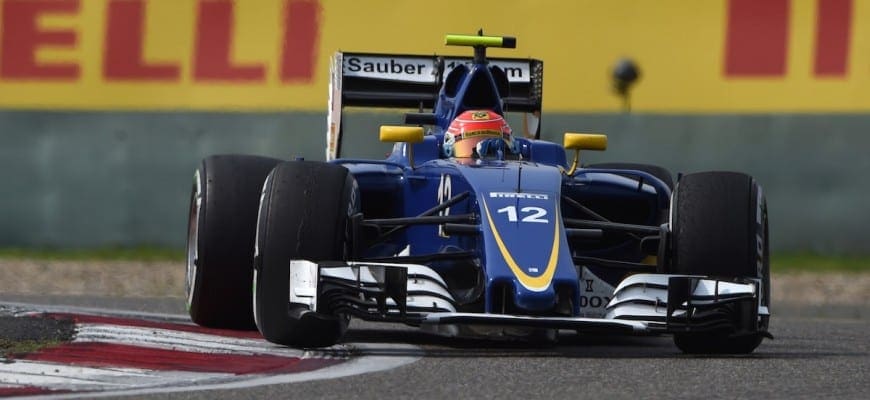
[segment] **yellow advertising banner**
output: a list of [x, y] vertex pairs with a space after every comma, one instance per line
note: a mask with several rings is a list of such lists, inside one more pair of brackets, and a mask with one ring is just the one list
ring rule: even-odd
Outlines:
[[634, 111], [675, 112], [861, 112], [870, 110], [870, 2], [847, 0], [626, 0], [622, 1], [498, 0], [426, 2], [405, 0], [0, 0], [0, 109], [165, 110], [326, 110], [330, 57], [336, 51], [462, 55], [468, 50], [443, 46], [445, 33], [472, 33], [483, 27], [485, 33], [517, 36], [516, 50], [491, 49], [490, 56], [539, 58], [545, 61], [544, 111], [620, 111], [622, 103], [612, 87], [611, 70], [620, 59], [631, 58], [640, 67], [641, 77], [631, 92], [631, 104]]

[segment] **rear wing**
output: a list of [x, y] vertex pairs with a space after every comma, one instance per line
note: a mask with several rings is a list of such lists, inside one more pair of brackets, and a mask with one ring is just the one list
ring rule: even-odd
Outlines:
[[[433, 108], [444, 80], [448, 73], [461, 64], [471, 65], [472, 57], [425, 55], [407, 55], [364, 53], [350, 53], [336, 52], [332, 60], [330, 74], [326, 159], [331, 160], [340, 157], [341, 137], [341, 117], [343, 106], [417, 109], [421, 110]], [[530, 132], [534, 135], [538, 134], [538, 119], [542, 104], [543, 74], [543, 61], [535, 59], [509, 58], [488, 58], [489, 65], [495, 65], [505, 72], [508, 82], [508, 96], [503, 98], [505, 111], [528, 113], [529, 119], [534, 125]]]

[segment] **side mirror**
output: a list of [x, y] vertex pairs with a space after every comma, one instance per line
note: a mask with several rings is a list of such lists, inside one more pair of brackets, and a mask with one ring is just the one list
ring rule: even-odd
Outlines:
[[563, 145], [566, 150], [574, 150], [574, 158], [571, 167], [566, 173], [569, 175], [573, 175], [579, 164], [579, 150], [588, 150], [603, 151], [607, 149], [608, 140], [606, 135], [602, 134], [578, 133], [564, 133]]
[[563, 143], [565, 149], [574, 150], [592, 150], [601, 151], [606, 150], [608, 141], [607, 136], [603, 134], [579, 133], [565, 133]]
[[413, 148], [412, 143], [422, 142], [424, 137], [424, 128], [417, 126], [393, 126], [385, 125], [380, 127], [379, 136], [380, 141], [385, 142], [391, 142], [395, 143], [400, 142], [406, 142], [407, 155], [410, 167], [414, 169]]
[[380, 127], [379, 137], [381, 142], [402, 142], [415, 143], [423, 141], [424, 131], [423, 127], [405, 126], [393, 126], [385, 125]]

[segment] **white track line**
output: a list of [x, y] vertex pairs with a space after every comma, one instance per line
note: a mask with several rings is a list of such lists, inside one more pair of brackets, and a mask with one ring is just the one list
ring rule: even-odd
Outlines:
[[[108, 391], [29, 396], [25, 398], [66, 399], [117, 396], [133, 396], [157, 393], [169, 393], [208, 390], [225, 390], [250, 388], [260, 386], [339, 378], [349, 376], [388, 370], [415, 362], [423, 356], [423, 350], [416, 346], [404, 344], [384, 344], [349, 343], [336, 347], [349, 352], [321, 351], [309, 351], [301, 352], [303, 358], [327, 358], [342, 357], [346, 354], [354, 354], [349, 360], [336, 365], [308, 372], [280, 375], [243, 375], [173, 371], [157, 371], [128, 368], [90, 368], [18, 360], [9, 364], [0, 364], [0, 386], [26, 386], [29, 379], [33, 378], [46, 380], [67, 379], [59, 384], [70, 385], [69, 390], [85, 390], [95, 384]], [[187, 315], [150, 313], [124, 310], [2, 302], [0, 306], [16, 308], [22, 316], [35, 311], [138, 318], [170, 322], [190, 323]], [[155, 346], [165, 346], [166, 342], [149, 335], [143, 331], [157, 332], [163, 329], [116, 326], [107, 330], [100, 324], [79, 324], [82, 341], [96, 341], [101, 334], [109, 342], [113, 337], [123, 342], [119, 336], [122, 330], [145, 337]], [[275, 346], [255, 339], [232, 339], [236, 347], [233, 351], [250, 351], [259, 354], [298, 354], [299, 350]], [[180, 339], [188, 342], [182, 346], [214, 352], [214, 347], [223, 340], [207, 334], [171, 331]], [[188, 343], [195, 338], [203, 339], [210, 343]], [[138, 379], [143, 379], [144, 387], [132, 384]], [[66, 378], [59, 378], [64, 372], [70, 372]], [[76, 380], [68, 379], [69, 375], [76, 375]], [[198, 335], [211, 336], [205, 339]]]
[[135, 396], [162, 393], [172, 393], [211, 390], [229, 390], [250, 388], [268, 385], [287, 384], [317, 380], [331, 379], [376, 372], [384, 371], [400, 367], [414, 362], [421, 358], [423, 351], [416, 346], [400, 344], [379, 344], [375, 345], [361, 344], [351, 345], [363, 354], [369, 351], [391, 354], [406, 354], [404, 355], [374, 356], [365, 355], [353, 358], [349, 361], [330, 367], [308, 372], [284, 375], [262, 376], [254, 376], [248, 375], [251, 379], [217, 383], [189, 383], [185, 386], [148, 388], [125, 390], [113, 390], [101, 392], [61, 394], [46, 396], [36, 396], [39, 398], [58, 399], [93, 398], [116, 396]]

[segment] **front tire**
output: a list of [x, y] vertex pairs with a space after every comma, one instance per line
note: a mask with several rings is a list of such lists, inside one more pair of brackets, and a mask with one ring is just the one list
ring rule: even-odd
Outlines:
[[[760, 305], [770, 307], [769, 239], [768, 234], [767, 205], [761, 188], [753, 178], [745, 174], [729, 172], [705, 172], [685, 175], [678, 183], [673, 197], [671, 222], [673, 255], [669, 271], [676, 274], [701, 275], [724, 279], [745, 278], [759, 279], [762, 283]], [[749, 354], [760, 344], [767, 329], [768, 317], [762, 316], [754, 332], [738, 334], [732, 332], [675, 334], [674, 341], [678, 348], [687, 353], [696, 354]]]
[[347, 169], [337, 165], [319, 162], [294, 161], [280, 164], [270, 174], [263, 188], [257, 227], [254, 285], [256, 323], [259, 330], [269, 342], [296, 347], [320, 347], [332, 345], [340, 339], [347, 327], [348, 319], [342, 315], [335, 315], [310, 311], [306, 305], [289, 303], [291, 260], [326, 261], [343, 261], [348, 259], [350, 251], [349, 216], [358, 211], [355, 181]]
[[190, 206], [188, 228], [186, 290], [187, 307], [192, 320], [199, 325], [216, 328], [255, 330], [251, 299], [251, 280], [253, 268], [253, 249], [258, 203], [263, 182], [268, 174], [281, 160], [264, 157], [244, 155], [217, 155], [204, 158], [195, 174]]

